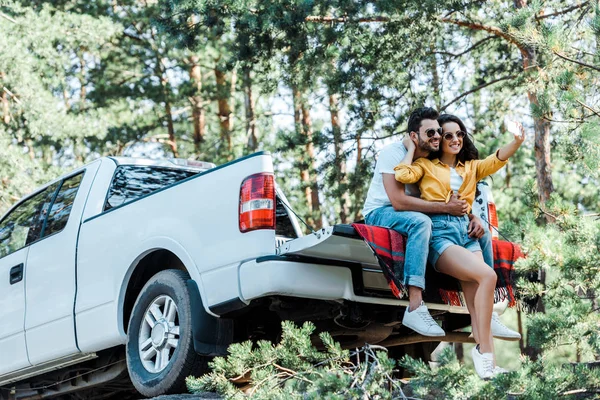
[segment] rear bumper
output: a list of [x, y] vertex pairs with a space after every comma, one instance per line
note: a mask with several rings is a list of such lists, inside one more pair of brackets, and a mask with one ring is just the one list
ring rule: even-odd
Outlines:
[[[399, 300], [384, 294], [379, 298], [365, 290], [363, 279], [364, 275], [362, 265], [355, 263], [321, 260], [312, 260], [305, 258], [298, 258], [279, 256], [268, 256], [243, 263], [239, 269], [239, 296], [242, 303], [248, 304], [253, 300], [263, 297], [276, 295], [332, 301], [350, 301], [361, 303], [402, 306], [408, 306], [408, 300]], [[468, 313], [467, 308], [434, 303], [428, 303], [427, 306], [432, 309], [464, 314]]]

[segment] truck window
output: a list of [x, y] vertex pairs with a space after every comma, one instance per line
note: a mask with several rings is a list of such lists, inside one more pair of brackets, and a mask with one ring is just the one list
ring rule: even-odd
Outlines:
[[40, 238], [44, 220], [59, 184], [53, 184], [45, 189], [24, 201], [9, 213], [0, 223], [0, 257], [3, 257], [24, 247]]
[[51, 235], [60, 231], [65, 227], [68, 221], [75, 198], [83, 177], [83, 172], [68, 179], [64, 180], [48, 214], [48, 219], [46, 223], [46, 226], [42, 233], [43, 237]]
[[198, 171], [192, 171], [180, 169], [175, 169], [158, 167], [124, 165], [118, 167], [116, 171], [110, 187], [104, 209], [105, 211], [112, 208], [117, 207], [154, 192], [198, 173]]

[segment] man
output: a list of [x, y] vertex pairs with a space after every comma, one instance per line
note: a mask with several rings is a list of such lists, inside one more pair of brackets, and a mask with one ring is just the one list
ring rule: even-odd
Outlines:
[[[404, 325], [425, 336], [444, 336], [445, 333], [433, 319], [422, 299], [422, 292], [425, 287], [425, 272], [431, 234], [431, 221], [425, 213], [442, 213], [461, 216], [468, 212], [467, 202], [454, 196], [446, 203], [425, 201], [419, 198], [420, 193], [416, 185], [404, 185], [396, 181], [394, 175], [394, 168], [405, 156], [407, 151], [403, 142], [399, 141], [387, 146], [380, 152], [363, 210], [363, 214], [367, 224], [387, 227], [407, 236], [405, 255], [404, 284], [408, 289], [409, 303], [402, 321]], [[436, 109], [425, 107], [414, 110], [408, 120], [408, 132], [416, 132], [418, 137], [418, 145], [415, 151], [415, 158], [424, 157], [439, 149], [442, 131], [437, 119], [439, 115]], [[479, 238], [486, 262], [492, 258], [492, 250], [490, 237], [477, 217], [471, 214], [468, 230], [470, 236]], [[500, 323], [496, 315], [492, 322], [492, 333], [496, 336], [514, 339], [518, 333], [510, 330]]]

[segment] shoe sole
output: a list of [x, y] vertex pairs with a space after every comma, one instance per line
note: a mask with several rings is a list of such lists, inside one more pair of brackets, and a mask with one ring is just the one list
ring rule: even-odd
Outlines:
[[518, 341], [522, 338], [518, 337], [511, 337], [497, 336], [493, 336], [494, 338], [499, 339], [506, 341]]
[[437, 334], [425, 333], [407, 325], [402, 325], [406, 327], [421, 335], [429, 337], [442, 337], [446, 336], [446, 334], [445, 332], [441, 334]]

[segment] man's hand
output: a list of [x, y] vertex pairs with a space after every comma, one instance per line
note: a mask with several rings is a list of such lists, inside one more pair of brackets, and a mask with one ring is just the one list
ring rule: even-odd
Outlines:
[[473, 214], [470, 214], [469, 217], [470, 221], [467, 232], [469, 236], [470, 237], [478, 239], [482, 237], [485, 233], [485, 229], [484, 226], [479, 218]]
[[467, 202], [464, 200], [460, 200], [456, 194], [453, 194], [450, 199], [448, 203], [446, 203], [446, 213], [455, 216], [462, 216], [466, 214], [469, 208]]

